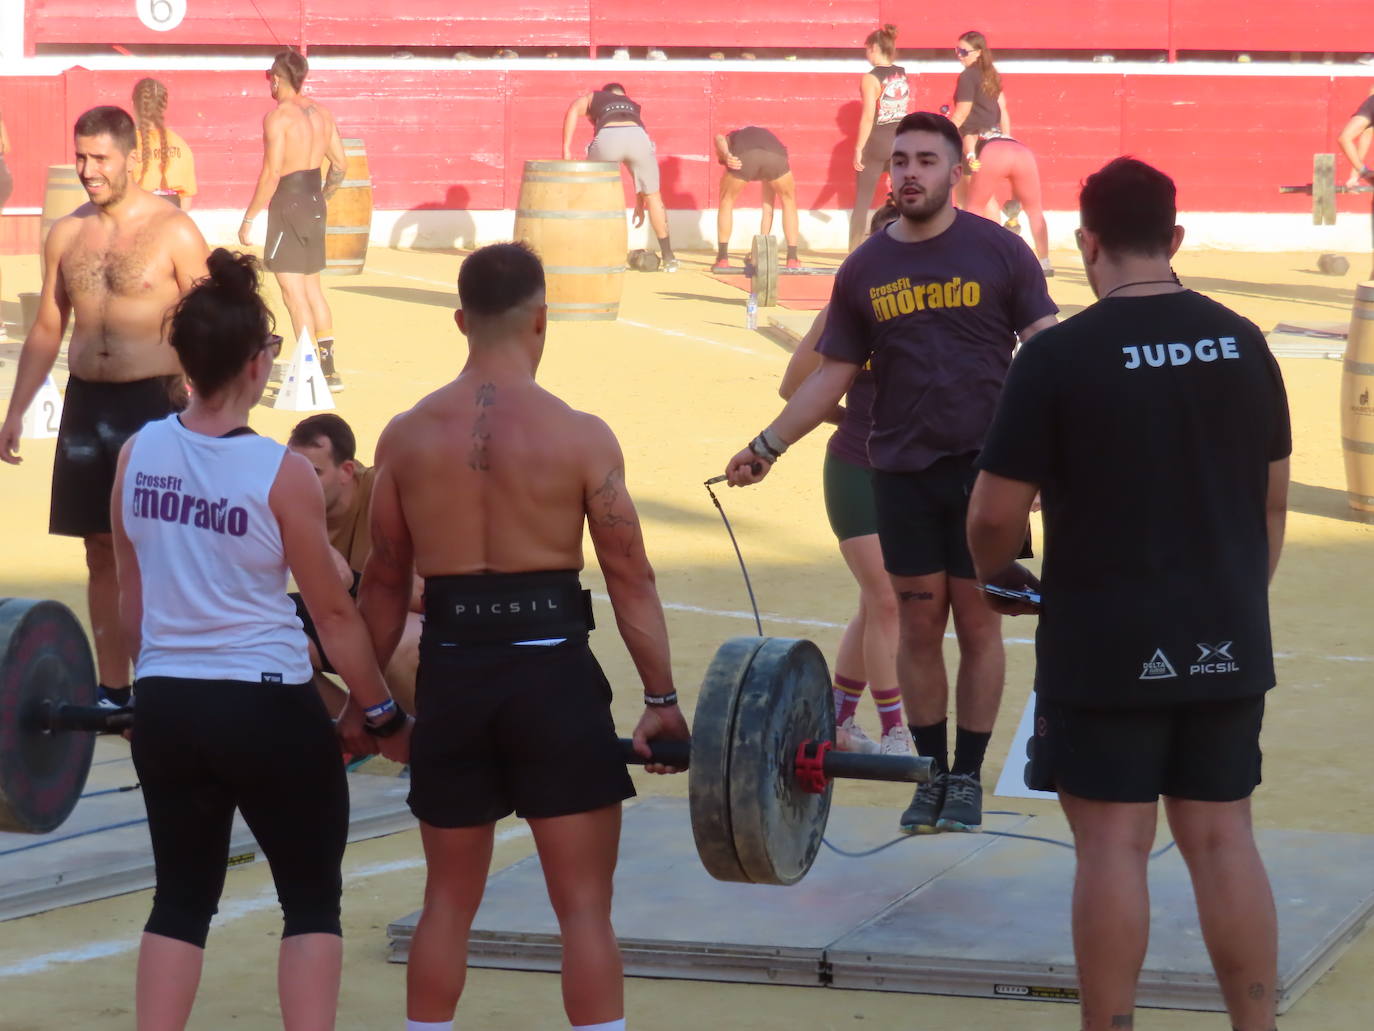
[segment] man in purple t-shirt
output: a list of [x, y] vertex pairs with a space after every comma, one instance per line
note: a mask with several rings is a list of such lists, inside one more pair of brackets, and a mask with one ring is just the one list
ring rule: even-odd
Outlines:
[[[894, 139], [891, 172], [900, 219], [867, 240], [846, 259], [835, 279], [827, 328], [817, 348], [823, 363], [796, 392], [778, 418], [728, 464], [726, 472], [732, 486], [759, 482], [788, 445], [815, 428], [843, 396], [860, 367], [871, 360], [876, 386], [869, 450], [884, 562], [900, 601], [899, 682], [916, 750], [935, 761], [938, 777], [919, 788], [900, 821], [903, 831], [976, 830], [981, 824], [981, 766], [1000, 703], [1005, 667], [1000, 618], [978, 592], [964, 530], [969, 490], [976, 475], [973, 465], [994, 412], [1017, 337], [1023, 341], [1057, 321], [1036, 256], [1019, 237], [981, 217], [953, 209], [949, 197], [962, 176], [959, 133], [947, 118], [925, 111], [905, 116]], [[961, 650], [957, 687], [958, 727], [954, 767], [949, 767], [947, 734], [948, 684], [941, 646], [951, 609]]]

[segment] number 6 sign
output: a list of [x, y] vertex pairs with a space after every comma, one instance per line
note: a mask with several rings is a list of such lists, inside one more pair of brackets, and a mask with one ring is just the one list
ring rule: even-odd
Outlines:
[[134, 0], [135, 10], [141, 22], [151, 30], [164, 32], [178, 27], [187, 13], [187, 0]]

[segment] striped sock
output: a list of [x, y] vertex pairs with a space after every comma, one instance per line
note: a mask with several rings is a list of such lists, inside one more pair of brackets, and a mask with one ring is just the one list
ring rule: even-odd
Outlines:
[[854, 715], [867, 683], [855, 680], [836, 674], [832, 691], [835, 708], [835, 719], [838, 726]]
[[884, 735], [889, 731], [903, 725], [902, 701], [900, 689], [895, 686], [886, 692], [881, 692], [875, 687], [872, 691], [872, 697], [880, 717], [881, 725], [881, 731]]

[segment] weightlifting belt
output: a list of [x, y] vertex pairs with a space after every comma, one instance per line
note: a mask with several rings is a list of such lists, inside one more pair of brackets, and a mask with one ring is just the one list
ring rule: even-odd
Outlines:
[[586, 636], [595, 626], [589, 591], [582, 590], [576, 569], [503, 574], [445, 575], [426, 577], [424, 587], [424, 643], [499, 644]]

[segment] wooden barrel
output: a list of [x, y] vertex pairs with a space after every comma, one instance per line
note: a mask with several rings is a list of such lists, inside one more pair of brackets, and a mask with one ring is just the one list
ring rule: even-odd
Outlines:
[[357, 275], [363, 271], [370, 234], [373, 208], [372, 183], [363, 140], [346, 138], [342, 140], [346, 156], [345, 177], [339, 188], [327, 202], [326, 254], [326, 275]]
[[88, 196], [73, 165], [48, 166], [41, 221], [39, 251], [41, 256], [44, 243], [52, 226], [57, 220], [70, 214], [87, 201]]
[[1341, 424], [1348, 502], [1356, 519], [1363, 522], [1374, 522], [1374, 282], [1364, 282], [1357, 286], [1345, 354], [1341, 388]]
[[614, 321], [618, 316], [628, 244], [623, 191], [619, 164], [609, 162], [525, 161], [513, 238], [532, 245], [543, 261], [546, 278], [546, 296], [550, 320]]

